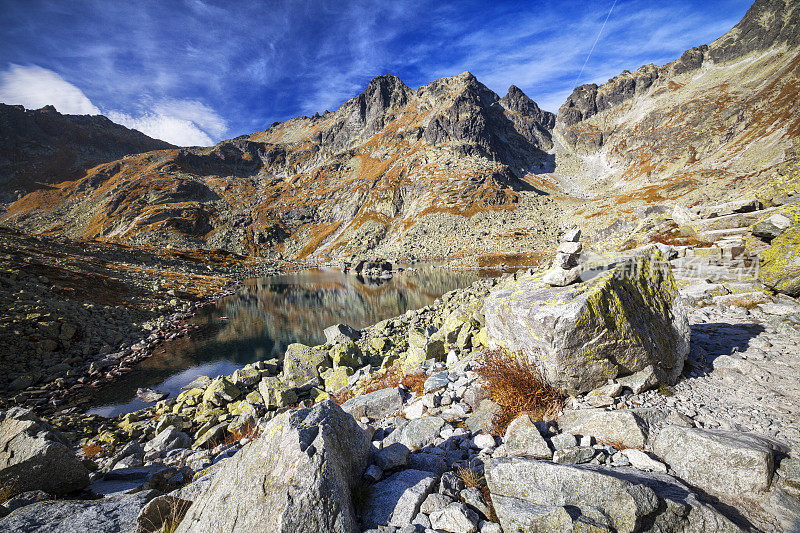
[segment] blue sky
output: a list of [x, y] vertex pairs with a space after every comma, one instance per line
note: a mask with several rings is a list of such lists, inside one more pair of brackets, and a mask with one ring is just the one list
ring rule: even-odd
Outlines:
[[0, 101], [35, 108], [50, 103], [63, 113], [103, 113], [116, 121], [179, 145], [206, 144], [267, 128], [270, 123], [335, 108], [360, 92], [375, 75], [396, 74], [411, 88], [468, 70], [501, 96], [514, 83], [545, 108], [555, 112], [576, 84], [605, 81], [625, 69], [633, 70], [646, 63], [662, 64], [677, 58], [686, 48], [710, 42], [737, 23], [749, 7], [750, 0], [678, 0], [669, 2], [637, 0], [443, 2], [422, 0], [343, 1], [279, 0], [266, 2], [185, 0], [76, 0], [72, 1], [0, 0]]

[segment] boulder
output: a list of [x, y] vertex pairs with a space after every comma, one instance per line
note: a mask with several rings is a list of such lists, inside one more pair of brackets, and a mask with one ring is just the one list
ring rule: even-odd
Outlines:
[[428, 472], [409, 469], [397, 473], [384, 480], [373, 485], [362, 509], [362, 528], [367, 529], [388, 525], [401, 527], [411, 523], [412, 519], [417, 515], [423, 502], [432, 491], [436, 483], [436, 479]]
[[220, 376], [212, 381], [204, 391], [202, 398], [204, 404], [210, 403], [217, 406], [222, 406], [226, 403], [234, 401], [241, 396], [241, 391], [231, 382], [225, 377]]
[[352, 417], [331, 401], [324, 401], [309, 409], [300, 409], [283, 413], [268, 423], [261, 436], [247, 444], [217, 471], [210, 486], [192, 505], [177, 531], [213, 531], [223, 533], [239, 531], [304, 532], [326, 531], [335, 532], [356, 532], [358, 528], [352, 505], [352, 491], [359, 483], [368, 463], [370, 448], [369, 437]]
[[674, 426], [664, 426], [653, 443], [653, 451], [672, 468], [683, 480], [711, 494], [735, 499], [744, 494], [756, 494], [768, 490], [774, 473], [777, 452], [785, 453], [789, 450], [782, 445], [768, 438], [734, 431], [712, 430]]
[[409, 448], [400, 443], [395, 443], [382, 448], [375, 452], [374, 463], [384, 471], [391, 470], [404, 465], [407, 463], [409, 455]]
[[694, 208], [694, 212], [698, 214], [701, 218], [714, 218], [739, 213], [748, 213], [759, 210], [763, 207], [760, 201], [754, 198], [746, 198], [748, 199], [736, 200], [716, 205], [706, 206], [698, 206]]
[[[642, 530], [668, 532], [701, 531], [743, 531], [720, 512], [699, 500], [687, 486], [664, 474], [643, 472], [623, 467], [613, 469], [594, 465], [565, 465], [523, 458], [493, 458], [486, 463], [486, 480], [500, 521], [505, 531], [565, 531], [584, 530], [631, 532]], [[532, 524], [529, 529], [520, 528], [520, 524]], [[570, 520], [558, 508], [566, 510]], [[582, 523], [580, 527], [573, 528], [575, 523]]]
[[659, 411], [650, 409], [629, 409], [608, 411], [600, 408], [590, 409], [566, 410], [558, 419], [559, 427], [564, 431], [575, 435], [592, 436], [605, 442], [616, 441], [627, 447], [636, 448], [642, 448], [651, 441], [651, 428], [655, 422], [663, 420], [664, 414]]
[[572, 284], [579, 280], [581, 275], [581, 269], [577, 266], [573, 268], [564, 268], [564, 266], [558, 265], [549, 271], [542, 277], [542, 281], [545, 285], [553, 287], [564, 287]]
[[13, 408], [0, 413], [0, 486], [8, 488], [18, 493], [39, 490], [50, 494], [61, 495], [80, 490], [89, 484], [89, 472], [72, 450], [68, 442], [61, 434], [46, 423], [34, 416], [30, 410], [19, 408]]
[[432, 444], [439, 434], [446, 422], [442, 418], [434, 416], [429, 416], [409, 421], [401, 424], [388, 436], [383, 440], [384, 446], [397, 442], [401, 443], [411, 450], [416, 450]]
[[687, 224], [691, 222], [700, 218], [697, 214], [693, 212], [686, 207], [677, 203], [671, 213], [672, 218], [677, 224], [682, 225]]
[[784, 293], [790, 296], [800, 296], [800, 225], [795, 225], [771, 241], [770, 247], [761, 253], [761, 261], [759, 273], [759, 279], [768, 287], [778, 292]]
[[345, 343], [349, 341], [357, 341], [361, 336], [360, 332], [345, 324], [336, 324], [324, 329], [324, 333], [327, 343], [332, 345], [334, 344]]
[[164, 452], [179, 448], [189, 448], [191, 444], [191, 438], [185, 433], [178, 430], [171, 426], [166, 428], [145, 444], [144, 449], [145, 452]]
[[327, 353], [321, 350], [297, 343], [293, 343], [288, 346], [285, 353], [283, 365], [282, 376], [283, 381], [298, 388], [313, 385], [318, 385], [320, 382], [320, 369], [330, 367], [330, 362]]
[[265, 377], [259, 382], [258, 389], [264, 403], [267, 408], [277, 408], [286, 406], [296, 404], [298, 400], [295, 389], [289, 386], [276, 377]]
[[782, 234], [786, 230], [793, 225], [793, 219], [786, 215], [781, 213], [776, 213], [763, 220], [758, 222], [752, 226], [751, 231], [753, 235], [768, 242]]
[[95, 500], [64, 500], [40, 502], [20, 508], [8, 516], [0, 520], [0, 530], [5, 531], [48, 533], [84, 533], [89, 531], [129, 533], [137, 528], [137, 517], [144, 506], [159, 493], [154, 490], [145, 490], [134, 494], [113, 496]]
[[161, 533], [169, 530], [172, 524], [176, 524], [181, 521], [192, 502], [170, 495], [160, 495], [149, 501], [141, 510], [136, 521], [136, 527], [132, 533]]
[[660, 381], [673, 384], [682, 370], [689, 347], [689, 327], [687, 311], [680, 299], [673, 275], [656, 247], [648, 247], [591, 270], [585, 271], [585, 282], [565, 287], [548, 287], [541, 274], [520, 277], [502, 284], [486, 298], [484, 306], [490, 348], [501, 348], [513, 353], [523, 354], [541, 370], [549, 383], [569, 394], [584, 393], [606, 384], [608, 380], [652, 367]]
[[380, 390], [358, 396], [347, 401], [342, 404], [342, 408], [353, 416], [358, 419], [365, 417], [372, 419], [379, 419], [395, 413], [401, 409], [403, 405], [402, 396], [398, 387], [394, 387]]
[[523, 414], [512, 421], [508, 426], [505, 433], [504, 441], [508, 455], [517, 456], [526, 456], [538, 459], [548, 459], [552, 458], [552, 452], [535, 424], [527, 414]]
[[452, 503], [442, 509], [431, 513], [430, 518], [431, 524], [433, 529], [450, 533], [476, 533], [478, 530], [477, 526], [479, 519], [478, 515], [471, 509], [462, 503]]

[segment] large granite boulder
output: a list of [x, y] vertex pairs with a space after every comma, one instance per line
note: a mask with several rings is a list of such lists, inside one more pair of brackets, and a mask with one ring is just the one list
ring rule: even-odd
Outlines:
[[409, 524], [418, 513], [423, 502], [436, 486], [436, 479], [430, 472], [413, 469], [407, 469], [394, 474], [372, 486], [367, 499], [364, 503], [362, 511], [362, 526], [366, 529], [375, 528], [388, 525], [400, 527]]
[[664, 474], [643, 472], [629, 468], [608, 468], [595, 465], [566, 465], [524, 458], [494, 458], [486, 463], [486, 479], [497, 514], [504, 531], [603, 531], [632, 532], [641, 530], [668, 532], [701, 531], [743, 531], [715, 508], [701, 502], [686, 485]]
[[57, 495], [61, 495], [80, 490], [89, 484], [89, 472], [75, 454], [66, 439], [46, 423], [34, 416], [31, 411], [21, 408], [13, 408], [4, 412], [0, 412], [0, 486], [9, 488], [17, 493], [38, 490]]
[[759, 275], [759, 279], [767, 286], [778, 292], [784, 293], [791, 296], [800, 296], [800, 224], [789, 228], [772, 240], [769, 248], [761, 253], [761, 261]]
[[713, 495], [737, 499], [741, 496], [762, 493], [769, 489], [775, 469], [776, 454], [785, 453], [789, 450], [779, 443], [765, 437], [735, 431], [713, 430], [675, 426], [664, 426], [653, 443], [654, 452], [668, 464], [683, 480]]
[[259, 438], [248, 444], [222, 466], [207, 489], [193, 504], [178, 528], [178, 532], [290, 532], [294, 533], [323, 531], [334, 532], [356, 532], [358, 528], [352, 504], [351, 492], [359, 482], [369, 460], [370, 448], [369, 438], [352, 417], [331, 401], [325, 401], [311, 408], [286, 412], [270, 421]]
[[117, 495], [95, 500], [60, 500], [39, 502], [21, 508], [0, 520], [0, 531], [48, 533], [79, 533], [92, 532], [129, 533], [136, 529], [138, 516], [147, 503], [160, 493], [154, 490], [145, 490], [133, 494]]
[[631, 374], [651, 366], [660, 381], [673, 384], [682, 370], [689, 347], [689, 328], [687, 312], [680, 300], [674, 278], [664, 258], [656, 247], [649, 247], [587, 270], [582, 275], [583, 282], [564, 287], [550, 287], [545, 284], [541, 274], [522, 276], [504, 283], [487, 297], [484, 306], [490, 348], [500, 348], [526, 356], [539, 367], [548, 383], [570, 394], [584, 393], [603, 385], [610, 379]]

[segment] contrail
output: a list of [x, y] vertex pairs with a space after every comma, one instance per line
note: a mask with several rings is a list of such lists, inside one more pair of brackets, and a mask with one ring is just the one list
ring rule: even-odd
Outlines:
[[602, 34], [602, 32], [612, 12], [617, 0], [614, 0], [610, 9], [601, 27], [597, 37], [593, 44], [581, 69], [573, 85], [577, 87], [577, 84], [585, 68], [592, 53]]

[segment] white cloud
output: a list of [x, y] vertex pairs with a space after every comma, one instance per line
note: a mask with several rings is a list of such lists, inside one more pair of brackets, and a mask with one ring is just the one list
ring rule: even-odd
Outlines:
[[[150, 136], [181, 146], [200, 145], [207, 146], [222, 138], [228, 128], [226, 121], [212, 108], [196, 100], [178, 100], [164, 99], [151, 104], [147, 102], [140, 103], [134, 113], [106, 108], [103, 113], [114, 122], [136, 129]], [[21, 104], [30, 109], [36, 109], [52, 104], [59, 112], [67, 114], [101, 114], [101, 110], [91, 102], [81, 90], [52, 71], [35, 65], [23, 66], [12, 64], [7, 71], [0, 73], [0, 101], [10, 104]]]
[[62, 78], [54, 72], [34, 65], [26, 66], [11, 64], [7, 71], [0, 73], [0, 101], [14, 105], [20, 104], [30, 109], [37, 109], [51, 104], [60, 112], [66, 114], [100, 114], [100, 110], [94, 105], [82, 91]]

